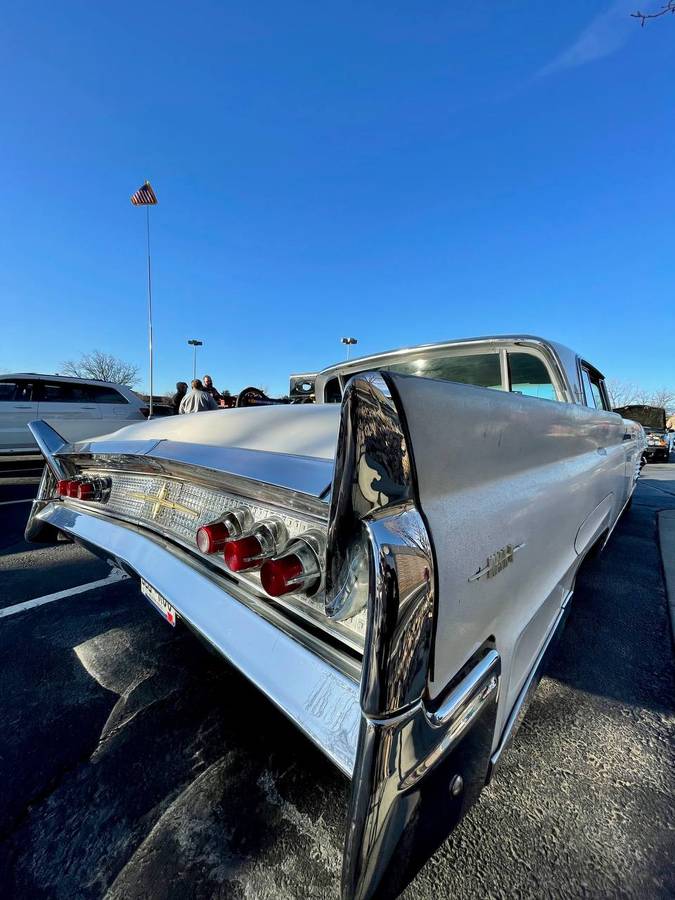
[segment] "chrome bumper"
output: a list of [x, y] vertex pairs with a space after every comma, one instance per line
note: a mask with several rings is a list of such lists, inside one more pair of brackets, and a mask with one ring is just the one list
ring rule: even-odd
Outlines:
[[263, 618], [190, 563], [188, 555], [162, 539], [156, 539], [134, 528], [70, 508], [61, 503], [49, 503], [36, 515], [40, 523], [53, 526], [130, 573], [143, 578], [173, 605], [184, 619], [250, 680], [312, 740], [343, 773], [351, 778], [354, 770], [360, 722], [359, 683]]

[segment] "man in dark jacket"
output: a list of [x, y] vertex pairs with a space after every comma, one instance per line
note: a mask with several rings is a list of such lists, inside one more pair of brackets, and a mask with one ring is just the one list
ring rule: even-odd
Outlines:
[[185, 382], [180, 381], [176, 383], [176, 392], [173, 396], [171, 401], [174, 414], [178, 414], [181, 402], [186, 395], [188, 386]]
[[213, 399], [218, 404], [222, 398], [222, 396], [217, 390], [213, 384], [211, 376], [207, 374], [203, 379], [203, 388]]

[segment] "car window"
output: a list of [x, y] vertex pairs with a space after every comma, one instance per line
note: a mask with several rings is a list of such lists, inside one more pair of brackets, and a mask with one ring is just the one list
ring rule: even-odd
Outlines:
[[341, 392], [339, 380], [337, 376], [335, 376], [327, 381], [324, 390], [324, 398], [326, 403], [341, 403]]
[[2, 382], [0, 385], [0, 401], [12, 401], [14, 400], [16, 388], [17, 386], [15, 382]]
[[447, 356], [427, 355], [397, 363], [374, 367], [397, 373], [479, 386], [498, 390], [502, 389], [500, 360], [498, 352]]
[[31, 402], [33, 390], [33, 386], [31, 382], [21, 381], [5, 381], [0, 383], [0, 401], [23, 402]]
[[592, 408], [597, 408], [596, 397], [593, 391], [589, 373], [586, 368], [582, 367], [582, 379], [586, 401], [586, 405]]
[[90, 395], [94, 402], [104, 404], [128, 404], [128, 400], [116, 390], [107, 386], [89, 386]]
[[89, 386], [64, 382], [41, 382], [39, 402], [77, 403], [91, 403], [92, 399]]
[[508, 356], [511, 388], [512, 392], [554, 401], [558, 399], [550, 374], [544, 362], [538, 357], [529, 353], [509, 352]]

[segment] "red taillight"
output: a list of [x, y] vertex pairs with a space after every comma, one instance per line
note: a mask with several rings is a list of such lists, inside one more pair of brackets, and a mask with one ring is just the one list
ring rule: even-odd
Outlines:
[[224, 549], [224, 560], [230, 571], [235, 572], [251, 569], [259, 567], [263, 557], [263, 549], [259, 540], [253, 536], [249, 536], [235, 540], [231, 540], [226, 543]]
[[86, 481], [77, 483], [76, 498], [82, 500], [91, 500], [95, 498], [96, 490], [94, 483]]
[[57, 481], [56, 490], [58, 496], [65, 497], [69, 496], [69, 486], [71, 482], [67, 479]]
[[203, 526], [198, 529], [196, 537], [197, 548], [203, 553], [212, 554], [223, 549], [230, 536], [230, 532], [227, 526], [222, 522]]
[[102, 478], [93, 480], [89, 479], [66, 479], [57, 481], [56, 491], [58, 496], [88, 501], [95, 500], [102, 500], [106, 499], [106, 494], [110, 488], [110, 479]]
[[79, 481], [75, 479], [65, 479], [57, 482], [57, 492], [59, 496], [64, 497], [77, 498], [78, 496]]
[[294, 552], [280, 558], [266, 561], [262, 567], [260, 575], [262, 585], [265, 591], [271, 596], [277, 597], [300, 589], [305, 579], [302, 561]]

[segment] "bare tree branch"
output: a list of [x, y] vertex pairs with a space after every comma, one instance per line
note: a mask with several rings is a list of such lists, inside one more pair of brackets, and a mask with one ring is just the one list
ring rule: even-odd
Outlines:
[[675, 13], [675, 0], [669, 0], [654, 12], [644, 13], [638, 10], [630, 16], [640, 20], [641, 27], [644, 27], [647, 20], [659, 18], [670, 13], [671, 14]]
[[663, 388], [650, 391], [632, 383], [610, 378], [607, 383], [614, 408], [635, 405], [644, 405], [664, 408], [669, 413], [675, 412], [675, 389]]
[[112, 355], [95, 349], [93, 352], [81, 355], [80, 359], [75, 361], [69, 360], [62, 364], [63, 374], [71, 375], [77, 377], [106, 381], [131, 387], [139, 382], [139, 371], [138, 367], [120, 360]]

